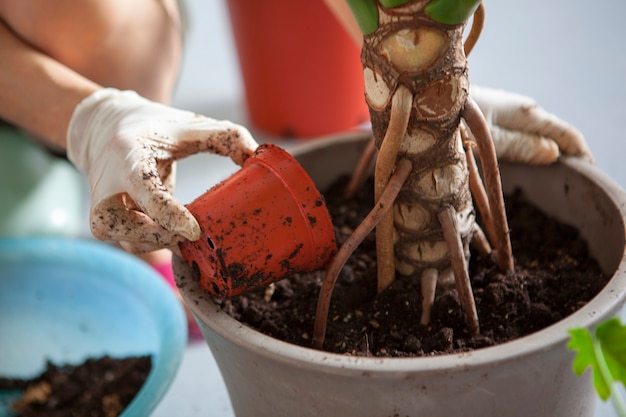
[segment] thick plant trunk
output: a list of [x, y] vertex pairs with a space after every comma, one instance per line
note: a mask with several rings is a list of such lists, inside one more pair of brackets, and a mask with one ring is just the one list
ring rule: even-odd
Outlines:
[[[471, 334], [479, 334], [479, 323], [468, 271], [469, 246], [472, 242], [483, 256], [490, 256], [493, 244], [498, 265], [503, 272], [514, 269], [498, 166], [492, 139], [484, 117], [469, 95], [468, 67], [466, 55], [476, 41], [481, 30], [474, 25], [464, 46], [463, 42], [464, 18], [457, 24], [440, 23], [430, 18], [426, 12], [428, 1], [386, 1], [391, 7], [384, 7], [376, 0], [353, 3], [363, 20], [359, 23], [364, 32], [362, 55], [366, 100], [370, 110], [374, 144], [378, 149], [375, 172], [375, 206], [370, 220], [376, 219], [376, 236], [379, 291], [383, 291], [400, 274], [420, 283], [423, 297], [421, 323], [428, 325], [438, 283], [454, 284]], [[323, 344], [329, 301], [339, 270], [337, 266], [327, 272], [319, 299], [315, 325], [314, 346], [320, 348]], [[393, 209], [387, 212], [390, 180], [400, 161], [408, 162], [411, 169], [393, 202]], [[347, 190], [349, 195], [360, 182], [368, 162], [374, 155], [374, 146], [368, 147]], [[472, 130], [484, 173], [485, 187], [479, 177], [471, 149], [474, 143], [465, 143], [466, 129]], [[478, 193], [479, 210], [485, 220], [492, 246], [476, 222], [471, 189]], [[354, 245], [363, 235], [355, 232], [350, 247], [342, 248], [332, 265], [342, 265]], [[484, 17], [483, 6], [476, 3], [474, 21], [480, 28]], [[439, 17], [447, 17], [450, 10], [440, 8], [444, 3], [438, 2]], [[470, 11], [465, 3], [457, 5]]]
[[[469, 244], [474, 228], [474, 212], [469, 185], [467, 163], [459, 129], [462, 111], [468, 98], [468, 67], [463, 48], [462, 34], [465, 24], [447, 25], [434, 22], [423, 13], [424, 2], [412, 2], [407, 5], [390, 9], [380, 7], [379, 29], [365, 37], [362, 54], [366, 89], [366, 97], [370, 110], [374, 136], [379, 149], [376, 174], [377, 194], [383, 189], [393, 168], [378, 166], [404, 157], [413, 163], [413, 170], [396, 200], [393, 211], [391, 243], [389, 232], [383, 227], [378, 229], [379, 265], [391, 263], [399, 274], [421, 279], [453, 282], [453, 272], [450, 252], [439, 218], [441, 211], [451, 212], [456, 230], [461, 240], [464, 259], [469, 259]], [[394, 107], [394, 98], [403, 89], [408, 89], [411, 97], [406, 131], [393, 133], [401, 135], [395, 156], [385, 153], [386, 141], [390, 140], [390, 122], [401, 117], [394, 112], [407, 110]], [[383, 273], [381, 289], [389, 285], [389, 267]], [[389, 251], [395, 255], [392, 260], [387, 259]]]

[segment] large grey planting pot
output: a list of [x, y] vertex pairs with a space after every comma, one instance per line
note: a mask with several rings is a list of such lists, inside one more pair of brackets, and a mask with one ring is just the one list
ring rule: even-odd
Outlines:
[[[625, 194], [618, 186], [595, 168], [578, 161], [569, 159], [547, 167], [532, 167], [514, 164], [503, 164], [501, 169], [505, 190], [522, 187], [529, 199], [547, 212], [579, 228], [604, 271], [614, 276], [602, 292], [576, 313], [541, 331], [511, 342], [462, 354], [429, 358], [372, 358], [343, 356], [291, 345], [263, 335], [236, 321], [219, 309], [200, 288], [190, 269], [182, 261], [175, 264], [176, 278], [183, 297], [194, 313], [221, 371], [238, 417], [354, 416], [365, 417], [409, 416], [552, 417], [593, 416], [595, 397], [588, 374], [583, 378], [576, 377], [570, 367], [575, 354], [567, 350], [568, 329], [578, 326], [593, 327], [604, 319], [619, 313], [626, 299], [625, 227], [624, 220]], [[322, 190], [340, 174], [350, 172], [365, 145], [368, 134], [357, 134], [346, 137], [312, 142], [292, 151], [310, 174]]]

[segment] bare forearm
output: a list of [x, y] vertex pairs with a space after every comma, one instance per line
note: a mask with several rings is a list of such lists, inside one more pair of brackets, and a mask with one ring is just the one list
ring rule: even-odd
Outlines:
[[66, 130], [75, 106], [84, 98], [101, 87], [20, 40], [0, 20], [0, 83], [0, 119], [6, 120], [62, 149], [66, 148]]

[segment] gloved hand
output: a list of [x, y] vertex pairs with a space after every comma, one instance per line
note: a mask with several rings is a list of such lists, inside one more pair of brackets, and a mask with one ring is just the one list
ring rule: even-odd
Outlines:
[[183, 240], [197, 240], [200, 235], [199, 225], [189, 211], [172, 197], [175, 180], [175, 161], [198, 152], [209, 152], [227, 156], [240, 166], [254, 151], [258, 145], [246, 128], [228, 121], [218, 121], [191, 112], [175, 109], [146, 99], [131, 91], [122, 91], [107, 88], [97, 91], [82, 101], [75, 109], [68, 128], [67, 139], [67, 154], [71, 162], [88, 177], [91, 191], [90, 227], [93, 234], [97, 239], [117, 241], [128, 251], [139, 253], [165, 247], [174, 248]]
[[546, 111], [534, 102], [531, 98], [506, 91], [476, 86], [470, 86], [470, 97], [474, 99], [483, 113], [490, 127], [498, 159], [519, 162], [538, 164], [548, 164], [554, 162], [560, 154], [578, 156], [593, 164], [593, 157], [582, 134], [574, 127]]

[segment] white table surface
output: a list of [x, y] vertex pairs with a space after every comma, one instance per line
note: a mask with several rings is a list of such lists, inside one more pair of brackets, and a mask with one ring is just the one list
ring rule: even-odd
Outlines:
[[[595, 2], [576, 0], [487, 1], [486, 25], [481, 38], [470, 58], [470, 79], [475, 84], [502, 88], [531, 96], [545, 108], [576, 125], [586, 137], [600, 167], [622, 186], [626, 187], [626, 170], [623, 166], [626, 152], [626, 135], [622, 129], [626, 116], [626, 25], [621, 21], [626, 15], [626, 2], [622, 0], [600, 0]], [[173, 105], [208, 115], [246, 124], [246, 117], [242, 102], [242, 86], [224, 0], [188, 0], [191, 24], [182, 74]], [[233, 416], [227, 392], [211, 353], [203, 341], [192, 341], [188, 345], [178, 374], [170, 390], [154, 413], [153, 417]], [[228, 159], [206, 155], [195, 155], [179, 163], [176, 195], [183, 202], [187, 203], [236, 169]], [[615, 416], [609, 404], [600, 404], [596, 415], [604, 417]], [[260, 141], [273, 140], [259, 135]]]

